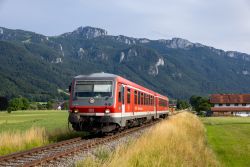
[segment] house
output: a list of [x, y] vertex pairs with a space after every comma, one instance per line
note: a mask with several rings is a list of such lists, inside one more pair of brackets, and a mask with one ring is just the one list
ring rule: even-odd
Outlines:
[[250, 94], [212, 94], [210, 97], [210, 103], [214, 106], [210, 108], [214, 116], [250, 116]]

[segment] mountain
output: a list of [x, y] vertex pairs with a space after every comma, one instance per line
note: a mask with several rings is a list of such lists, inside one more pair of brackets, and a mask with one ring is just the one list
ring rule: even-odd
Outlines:
[[21, 95], [37, 101], [55, 98], [66, 98], [59, 90], [66, 90], [73, 77], [80, 74], [87, 74], [95, 72], [105, 72], [117, 74], [160, 93], [165, 94], [172, 98], [179, 98], [183, 99], [188, 98], [192, 95], [207, 95], [213, 93], [250, 93], [250, 55], [243, 53], [231, 51], [225, 51], [179, 38], [173, 38], [169, 40], [152, 40], [144, 38], [134, 38], [121, 35], [117, 36], [112, 35], [108, 35], [107, 31], [99, 28], [87, 27], [80, 27], [73, 31], [56, 36], [46, 36], [32, 32], [20, 30], [13, 30], [1, 27], [0, 32], [0, 96], [15, 97]]

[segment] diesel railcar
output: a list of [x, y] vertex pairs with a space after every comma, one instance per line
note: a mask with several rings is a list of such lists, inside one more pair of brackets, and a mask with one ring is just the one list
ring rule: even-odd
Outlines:
[[100, 132], [110, 132], [120, 130], [129, 127], [136, 126], [158, 118], [163, 118], [167, 116], [169, 112], [169, 102], [168, 97], [164, 96], [117, 75], [105, 73], [95, 73], [90, 75], [81, 75], [74, 77], [70, 87], [69, 116], [68, 120], [72, 125], [73, 129], [77, 131]]

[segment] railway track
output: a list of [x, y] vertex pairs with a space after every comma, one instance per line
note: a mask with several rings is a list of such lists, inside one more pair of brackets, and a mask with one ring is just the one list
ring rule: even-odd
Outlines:
[[130, 129], [125, 130], [119, 133], [109, 136], [105, 136], [101, 138], [86, 139], [76, 138], [52, 144], [42, 147], [35, 148], [30, 150], [19, 152], [4, 156], [0, 156], [0, 167], [7, 167], [18, 166], [22, 167], [43, 166], [47, 166], [47, 164], [55, 163], [55, 162], [60, 160], [62, 158], [69, 156], [78, 154], [81, 152], [87, 151], [90, 149], [109, 142], [113, 140], [116, 140], [139, 130], [140, 130], [144, 129], [153, 125], [159, 122], [160, 121], [155, 121], [148, 124], [143, 125], [139, 127], [135, 127]]

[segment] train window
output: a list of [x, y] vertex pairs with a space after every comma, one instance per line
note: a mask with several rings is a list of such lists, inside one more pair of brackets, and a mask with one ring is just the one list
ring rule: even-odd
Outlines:
[[147, 95], [147, 105], [149, 105], [149, 99], [150, 101], [149, 96], [149, 95]]
[[134, 103], [137, 104], [137, 91], [134, 91]]
[[151, 105], [151, 95], [149, 95], [149, 105]]
[[151, 95], [149, 95], [149, 105], [151, 105]]
[[118, 95], [118, 101], [123, 103], [121, 104], [124, 104], [124, 87], [121, 85], [120, 84]]
[[124, 103], [124, 87], [122, 85], [121, 89], [122, 91], [120, 92], [122, 92], [121, 96], [122, 102], [123, 105]]
[[152, 96], [150, 96], [150, 104], [152, 107]]
[[163, 99], [159, 99], [159, 106], [167, 107], [167, 101]]
[[149, 105], [149, 101], [148, 103], [149, 100], [148, 97], [149, 97], [147, 94], [147, 105]]
[[122, 94], [121, 96], [122, 92], [122, 86], [120, 84], [118, 96], [118, 101], [121, 102], [122, 100], [122, 96], [121, 98]]
[[138, 103], [140, 106], [141, 102], [141, 94], [142, 93], [138, 92]]
[[141, 105], [144, 105], [144, 93], [141, 93]]
[[100, 98], [111, 97], [112, 95], [112, 81], [77, 81], [75, 87], [74, 99], [75, 98], [80, 98], [91, 97]]
[[148, 105], [150, 105], [150, 96], [149, 94], [147, 100], [148, 98]]
[[127, 88], [127, 103], [130, 104], [130, 93], [131, 93], [129, 88]]
[[147, 105], [147, 94], [144, 94], [144, 104]]

